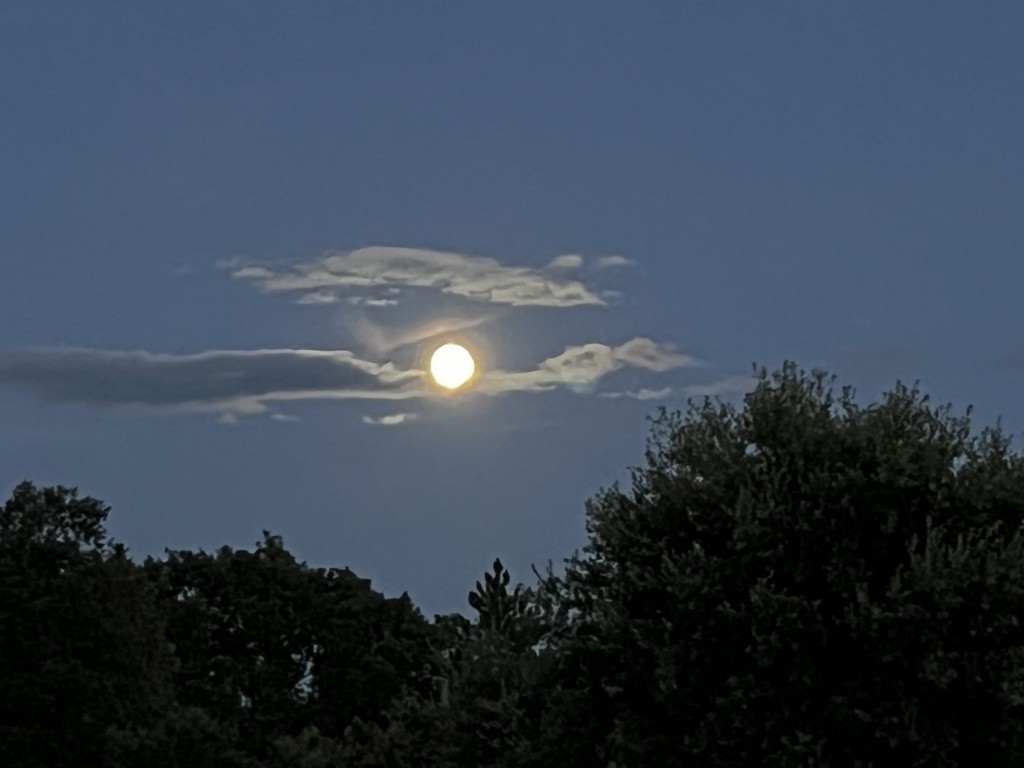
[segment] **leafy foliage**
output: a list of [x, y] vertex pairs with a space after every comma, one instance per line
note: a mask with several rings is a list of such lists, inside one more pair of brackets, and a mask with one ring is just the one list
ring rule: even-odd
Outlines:
[[100, 765], [110, 746], [108, 730], [128, 725], [144, 726], [156, 720], [169, 701], [167, 683], [171, 666], [170, 650], [163, 636], [163, 621], [153, 602], [149, 585], [128, 558], [124, 548], [107, 540], [103, 525], [108, 509], [93, 498], [78, 499], [76, 490], [61, 487], [40, 489], [22, 482], [0, 512], [0, 751], [7, 765], [44, 766]]
[[238, 733], [237, 748], [264, 761], [283, 748], [280, 738], [310, 742], [340, 737], [355, 717], [374, 721], [397, 694], [419, 674], [428, 657], [428, 626], [407, 598], [385, 599], [347, 569], [310, 569], [296, 561], [277, 537], [266, 533], [253, 552], [223, 547], [216, 553], [171, 552], [165, 561], [148, 561], [147, 569], [160, 590], [160, 603], [168, 618], [168, 638], [174, 645], [179, 663], [176, 679], [178, 700], [187, 706], [199, 707]]
[[137, 565], [104, 531], [107, 507], [70, 489], [19, 485], [0, 513], [0, 751], [7, 766], [310, 768], [483, 768], [736, 766], [1024, 765], [1024, 461], [998, 427], [972, 434], [969, 421], [902, 384], [867, 408], [821, 372], [806, 373], [789, 364], [761, 380], [741, 408], [708, 399], [655, 419], [644, 466], [634, 470], [629, 488], [605, 488], [587, 506], [588, 545], [557, 576], [550, 567], [533, 589], [515, 585], [499, 559], [467, 595], [470, 612], [424, 620], [406, 595], [386, 599], [348, 569], [307, 567], [267, 531], [252, 550], [178, 551]]
[[409, 689], [387, 709], [385, 725], [355, 721], [346, 733], [346, 765], [376, 768], [387, 766], [427, 766], [449, 768], [472, 765], [481, 768], [517, 765], [537, 725], [531, 709], [536, 710], [538, 656], [533, 647], [543, 631], [533, 600], [533, 593], [518, 585], [509, 593], [510, 575], [497, 559], [492, 570], [469, 596], [468, 601], [477, 614], [474, 622], [458, 614], [434, 617], [432, 647], [435, 653], [431, 667], [432, 688], [427, 695]]
[[[589, 757], [631, 766], [716, 765], [1020, 765], [1023, 759], [1024, 632], [1018, 618], [1024, 587], [1021, 528], [1024, 511], [1024, 464], [997, 428], [972, 438], [967, 417], [953, 418], [947, 408], [932, 408], [918, 390], [899, 386], [878, 404], [861, 409], [847, 387], [837, 396], [823, 373], [807, 375], [790, 365], [769, 378], [766, 371], [742, 410], [707, 400], [683, 414], [665, 413], [656, 421], [645, 467], [635, 470], [630, 490], [604, 490], [588, 507], [589, 546], [547, 588], [558, 598], [563, 617], [554, 641], [569, 672], [560, 684], [593, 713], [590, 722], [610, 722]], [[550, 743], [573, 740], [559, 724]]]

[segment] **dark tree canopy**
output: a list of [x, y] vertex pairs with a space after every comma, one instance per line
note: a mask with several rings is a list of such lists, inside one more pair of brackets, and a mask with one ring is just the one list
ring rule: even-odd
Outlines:
[[27, 482], [17, 487], [0, 514], [0, 752], [5, 766], [213, 767], [230, 766], [330, 765], [350, 724], [386, 722], [385, 709], [400, 695], [426, 696], [431, 689], [432, 629], [406, 597], [387, 599], [346, 569], [311, 569], [295, 560], [278, 537], [267, 534], [252, 552], [224, 547], [216, 552], [171, 552], [165, 559], [133, 564], [122, 547], [107, 540], [104, 524], [108, 509], [93, 498], [79, 499], [72, 488], [38, 488]]
[[147, 561], [146, 568], [158, 589], [159, 603], [168, 620], [167, 636], [177, 650], [176, 692], [180, 703], [203, 710], [238, 734], [234, 747], [265, 761], [275, 755], [277, 738], [295, 739], [307, 731], [338, 739], [355, 718], [373, 722], [402, 691], [429, 689], [422, 670], [430, 663], [429, 626], [407, 598], [386, 599], [348, 569], [311, 569], [297, 562], [278, 537], [266, 533], [253, 552], [223, 547], [214, 554], [172, 551], [164, 561]]
[[468, 594], [468, 612], [425, 621], [406, 595], [387, 599], [346, 568], [308, 568], [269, 533], [251, 550], [177, 551], [139, 565], [105, 534], [107, 507], [70, 489], [19, 485], [0, 511], [0, 764], [15, 767], [251, 768], [672, 768], [676, 766], [1024, 766], [1024, 461], [998, 427], [972, 433], [968, 417], [931, 404], [918, 389], [901, 386], [866, 407], [826, 375], [786, 366], [761, 380], [740, 407], [708, 399], [655, 419], [644, 466], [634, 469], [630, 486], [605, 488], [587, 506], [588, 545], [557, 576], [550, 567], [533, 589], [515, 585], [499, 559]]
[[99, 765], [112, 748], [111, 732], [123, 727], [145, 726], [156, 721], [170, 702], [168, 683], [172, 661], [163, 623], [146, 580], [129, 559], [122, 547], [107, 540], [104, 525], [108, 509], [94, 498], [79, 499], [75, 490], [60, 487], [39, 489], [28, 483], [20, 484], [0, 512], [0, 748], [5, 764], [56, 768], [60, 766]]
[[[860, 408], [848, 388], [835, 392], [830, 378], [788, 365], [770, 377], [765, 371], [742, 409], [710, 400], [656, 420], [645, 466], [634, 471], [631, 487], [606, 489], [587, 508], [590, 544], [568, 563], [565, 577], [547, 579], [562, 614], [553, 639], [566, 674], [557, 694], [589, 714], [557, 725], [542, 740], [563, 763], [637, 766], [730, 765], [1024, 765], [1024, 629], [1019, 621], [1024, 595], [1024, 462], [997, 428], [972, 437], [967, 416], [953, 417], [948, 408], [933, 408], [917, 389], [898, 386], [878, 404]], [[575, 750], [589, 741], [594, 746], [584, 755], [557, 754], [562, 743]]]

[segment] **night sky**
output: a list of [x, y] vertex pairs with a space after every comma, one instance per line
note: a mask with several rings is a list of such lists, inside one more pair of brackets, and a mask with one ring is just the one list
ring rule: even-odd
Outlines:
[[[251, 547], [267, 528], [310, 565], [349, 566], [390, 596], [407, 590], [426, 615], [465, 610], [465, 594], [497, 555], [520, 581], [585, 544], [584, 501], [641, 463], [651, 415], [708, 393], [739, 403], [754, 365], [824, 367], [871, 401], [901, 378], [960, 410], [973, 403], [977, 423], [1024, 430], [1022, 317], [1024, 264], [1024, 6], [1019, 3], [380, 3], [302, 2], [52, 3], [35, 1], [0, 4], [0, 492], [23, 480], [75, 486], [113, 506], [108, 530], [139, 558], [171, 548]], [[425, 356], [447, 340], [463, 343], [476, 354], [481, 376], [463, 391], [443, 395], [425, 379]]]

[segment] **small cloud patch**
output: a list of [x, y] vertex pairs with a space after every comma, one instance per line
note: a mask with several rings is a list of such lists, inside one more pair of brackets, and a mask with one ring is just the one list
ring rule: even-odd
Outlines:
[[582, 267], [584, 262], [582, 256], [575, 254], [562, 254], [554, 258], [548, 265], [548, 269], [578, 269]]
[[642, 401], [659, 400], [663, 400], [669, 397], [674, 391], [672, 387], [666, 387], [659, 389], [648, 389], [644, 388], [634, 391], [612, 392], [599, 393], [600, 397], [613, 399], [624, 398], [634, 399]]
[[380, 426], [396, 426], [416, 419], [418, 414], [410, 413], [398, 413], [394, 414], [390, 414], [378, 417], [373, 417], [365, 414], [362, 418], [364, 424]]
[[625, 267], [632, 265], [632, 261], [620, 255], [609, 255], [600, 257], [594, 262], [594, 266], [600, 269]]

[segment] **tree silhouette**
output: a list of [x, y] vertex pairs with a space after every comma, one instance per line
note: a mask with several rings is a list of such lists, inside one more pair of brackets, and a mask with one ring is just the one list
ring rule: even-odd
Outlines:
[[832, 379], [788, 365], [770, 377], [765, 370], [741, 410], [710, 399], [656, 420], [645, 466], [634, 471], [630, 489], [611, 486], [588, 505], [589, 544], [560, 577], [547, 576], [548, 596], [559, 604], [561, 620], [550, 636], [559, 658], [558, 672], [546, 682], [551, 693], [544, 731], [534, 745], [537, 764], [661, 766], [706, 765], [1019, 765], [1024, 763], [1024, 632], [1019, 618], [1024, 592], [1024, 462], [997, 427], [972, 437], [968, 417], [952, 417], [948, 408], [932, 408], [917, 389], [899, 385], [879, 403], [860, 408], [848, 387], [836, 394]]
[[237, 748], [262, 760], [272, 757], [277, 738], [316, 733], [324, 738], [339, 739], [355, 717], [374, 722], [406, 686], [429, 685], [418, 677], [429, 657], [428, 626], [406, 597], [386, 599], [348, 569], [309, 569], [286, 550], [280, 537], [266, 533], [253, 552], [223, 547], [214, 554], [172, 551], [165, 560], [146, 563], [153, 580], [160, 587], [161, 603], [168, 616], [168, 638], [173, 642], [179, 664], [176, 677], [178, 696], [183, 705], [198, 707], [238, 733]]
[[481, 631], [493, 633], [508, 639], [512, 644], [519, 648], [527, 647], [537, 640], [536, 612], [530, 601], [530, 594], [518, 583], [510, 594], [507, 589], [510, 579], [510, 574], [502, 565], [500, 559], [495, 559], [491, 573], [484, 573], [484, 585], [476, 581], [476, 590], [468, 593], [468, 603], [478, 614], [476, 624]]
[[104, 524], [108, 508], [93, 498], [78, 498], [75, 488], [38, 488], [27, 482], [20, 484], [0, 511], [0, 750], [5, 766], [48, 766], [106, 765], [117, 729], [146, 726], [158, 720], [174, 700], [170, 686], [171, 654], [163, 635], [164, 624], [145, 577], [129, 559], [123, 547], [107, 540]]
[[498, 558], [468, 595], [469, 613], [424, 620], [406, 595], [387, 599], [346, 568], [307, 568], [269, 531], [252, 550], [176, 551], [138, 566], [105, 533], [106, 506], [71, 489], [19, 485], [0, 512], [0, 763], [18, 768], [75, 766], [177, 768], [483, 768], [735, 766], [1024, 765], [1024, 461], [998, 427], [974, 434], [968, 421], [902, 384], [866, 408], [822, 372], [805, 373], [789, 363], [770, 376], [765, 369], [741, 408], [709, 399], [655, 418], [644, 466], [634, 469], [629, 487], [602, 489], [586, 507], [588, 543], [557, 576], [550, 566], [533, 590], [516, 585]]

